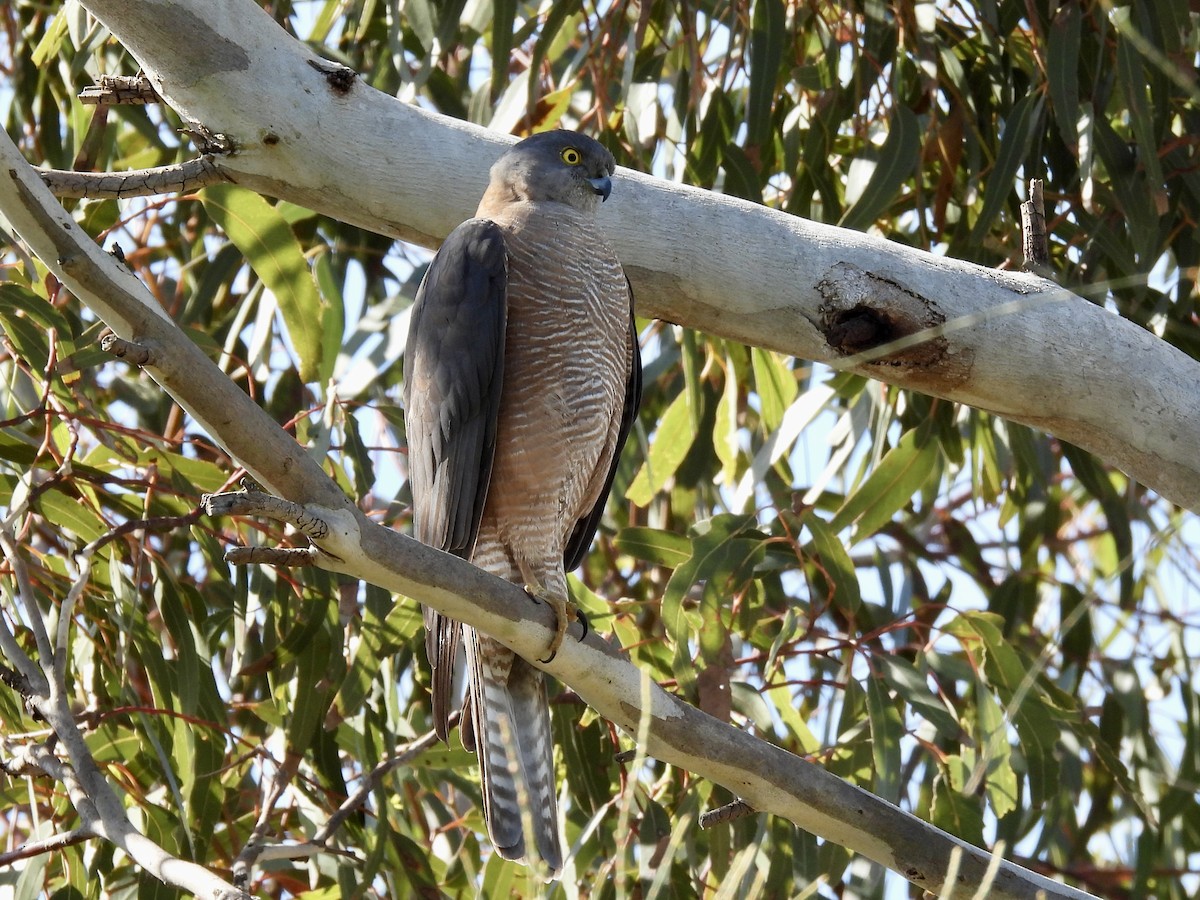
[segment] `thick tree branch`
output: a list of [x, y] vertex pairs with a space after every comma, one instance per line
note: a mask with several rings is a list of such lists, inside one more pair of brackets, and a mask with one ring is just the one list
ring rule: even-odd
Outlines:
[[[1033, 275], [992, 271], [835, 227], [820, 225], [753, 204], [622, 170], [614, 195], [600, 216], [633, 283], [640, 313], [831, 365], [977, 407], [1031, 425], [1088, 449], [1182, 506], [1200, 510], [1200, 408], [1193, 400], [1200, 364], [1136, 325]], [[247, 187], [370, 229], [433, 247], [473, 211], [504, 140], [475, 127], [406, 105], [334, 70], [321, 69], [309, 47], [291, 38], [251, 0], [150, 0], [83, 0], [135, 57], [160, 95], [188, 121], [228, 137], [236, 152], [214, 160], [225, 176]], [[870, 360], [868, 351], [931, 328], [947, 330], [910, 350]], [[840, 342], [849, 320], [873, 322], [868, 344]]]
[[[66, 286], [98, 313], [119, 336], [150, 347], [152, 363], [144, 369], [205, 427], [263, 485], [293, 502], [263, 506], [274, 515], [292, 517], [319, 541], [319, 564], [407, 596], [496, 637], [527, 659], [538, 659], [554, 634], [554, 614], [517, 587], [375, 523], [352, 505], [316, 464], [161, 313], [150, 293], [118, 262], [94, 245], [62, 209], [6, 136], [0, 135], [0, 208], [24, 240]], [[575, 690], [590, 706], [634, 736], [649, 696], [647, 754], [723, 785], [756, 809], [782, 816], [801, 827], [885, 865], [928, 890], [942, 890], [954, 858], [962, 858], [952, 896], [969, 896], [988, 876], [991, 856], [776, 746], [708, 716], [653, 684], [646, 685], [644, 674], [594, 633], [582, 641], [566, 640], [553, 662], [539, 666]], [[113, 791], [96, 769], [80, 766], [80, 777], [106, 821], [120, 821], [121, 829], [105, 835], [130, 850], [135, 859], [156, 863], [145, 838], [131, 830]], [[1046, 898], [1085, 898], [1089, 896], [1006, 862], [1001, 864], [988, 896], [996, 899], [1033, 897], [1040, 889]], [[67, 726], [65, 699], [52, 687], [55, 696], [41, 706], [55, 731]], [[62, 736], [74, 760], [83, 740], [71, 725]], [[177, 873], [156, 865], [151, 871], [172, 877]]]

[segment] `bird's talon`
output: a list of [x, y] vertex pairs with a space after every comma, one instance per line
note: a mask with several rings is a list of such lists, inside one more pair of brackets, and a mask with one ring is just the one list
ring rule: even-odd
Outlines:
[[555, 613], [556, 621], [555, 633], [550, 643], [547, 657], [538, 661], [546, 665], [555, 658], [565, 636], [571, 618], [576, 617], [582, 622], [585, 636], [588, 628], [586, 620], [576, 605], [567, 597], [560, 596], [535, 583], [526, 583], [523, 588], [529, 597], [535, 601], [547, 603]]
[[582, 632], [578, 642], [582, 643], [585, 639], [590, 629], [590, 623], [585, 613], [580, 608], [576, 607], [575, 611], [576, 617], [581, 626]]

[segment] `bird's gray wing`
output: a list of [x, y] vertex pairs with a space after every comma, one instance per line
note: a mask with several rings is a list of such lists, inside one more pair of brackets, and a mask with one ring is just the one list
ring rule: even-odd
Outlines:
[[[491, 475], [502, 381], [507, 307], [507, 255], [502, 231], [490, 220], [472, 219], [456, 227], [436, 254], [420, 286], [412, 312], [404, 360], [405, 418], [415, 537], [423, 543], [468, 559], [474, 547]], [[425, 608], [426, 644], [432, 672], [433, 713], [436, 732], [445, 741], [452, 700], [452, 678], [462, 625]]]
[[616, 443], [602, 492], [594, 506], [586, 516], [577, 521], [565, 546], [564, 557], [564, 569], [570, 571], [580, 565], [590, 546], [596, 531], [610, 491], [620, 459], [621, 453], [638, 413], [642, 394], [642, 369], [640, 351], [633, 311], [633, 295], [627, 279], [630, 313], [627, 341], [629, 364], [624, 401]]

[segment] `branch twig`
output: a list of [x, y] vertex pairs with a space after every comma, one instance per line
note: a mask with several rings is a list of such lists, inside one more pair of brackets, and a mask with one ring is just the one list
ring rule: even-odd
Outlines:
[[78, 95], [81, 103], [85, 105], [147, 105], [162, 102], [150, 81], [142, 72], [134, 76], [100, 75], [96, 83], [82, 90]]
[[[363, 779], [357, 790], [341, 804], [338, 809], [312, 837], [311, 843], [323, 847], [327, 846], [336, 831], [350, 816], [364, 805], [367, 798], [390, 772], [402, 765], [406, 765], [438, 742], [436, 733], [431, 731], [400, 748], [396, 748], [392, 755], [380, 762]], [[448, 719], [448, 728], [453, 729], [458, 723], [460, 712], [454, 711]]]
[[1021, 204], [1022, 242], [1024, 257], [1024, 269], [1046, 278], [1053, 277], [1053, 271], [1050, 261], [1043, 193], [1043, 183], [1041, 179], [1029, 179], [1029, 199]]
[[44, 170], [39, 174], [54, 195], [62, 198], [115, 199], [162, 194], [193, 192], [207, 186], [232, 180], [217, 167], [213, 155], [204, 155], [183, 163], [129, 172], [80, 172], [61, 170]]
[[742, 800], [738, 799], [719, 807], [702, 813], [699, 819], [699, 825], [702, 829], [706, 829], [730, 822], [755, 814], [757, 812]]

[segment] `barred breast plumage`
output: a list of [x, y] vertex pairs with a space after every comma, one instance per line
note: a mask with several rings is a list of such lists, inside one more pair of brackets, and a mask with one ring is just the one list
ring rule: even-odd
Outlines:
[[[532, 203], [511, 206], [490, 216], [504, 231], [509, 254], [509, 323], [494, 469], [475, 558], [482, 567], [483, 538], [504, 544], [536, 579], [561, 577], [563, 548], [573, 526], [597, 501], [612, 457], [628, 371], [626, 339], [629, 312], [627, 301], [613, 302], [627, 293], [620, 264], [591, 219], [562, 204], [545, 213]], [[551, 259], [571, 260], [571, 265], [547, 266]], [[504, 577], [522, 577], [521, 572], [495, 572]]]

